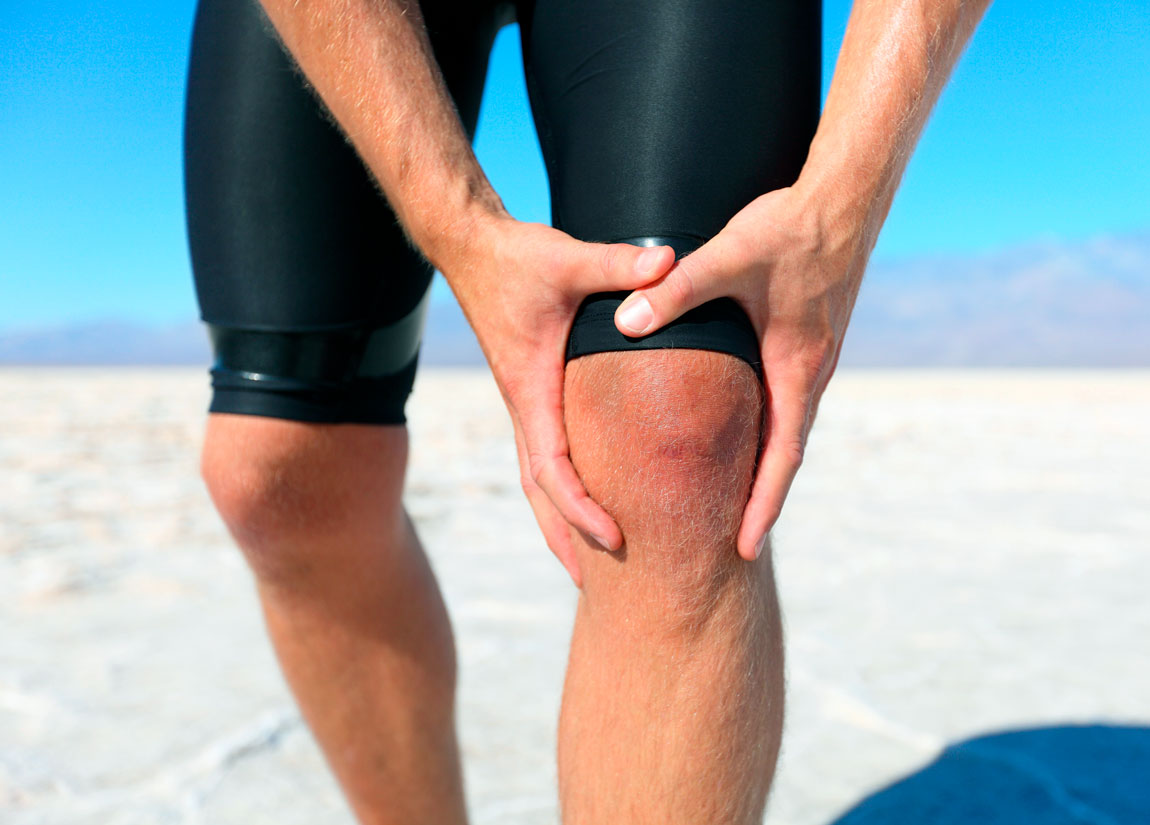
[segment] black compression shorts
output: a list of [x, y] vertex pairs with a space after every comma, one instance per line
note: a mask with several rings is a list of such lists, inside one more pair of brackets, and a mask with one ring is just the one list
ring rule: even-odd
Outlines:
[[[357, 155], [307, 86], [254, 0], [201, 0], [195, 23], [187, 99], [185, 162], [188, 228], [198, 301], [214, 347], [211, 410], [309, 421], [401, 424], [414, 376], [432, 269], [410, 246]], [[753, 198], [796, 181], [819, 116], [821, 11], [819, 0], [425, 0], [421, 4], [435, 55], [469, 137], [474, 135], [491, 44], [502, 25], [519, 21], [529, 94], [550, 183], [553, 224], [582, 241], [672, 245], [680, 257], [698, 248]], [[710, 349], [731, 353], [758, 367], [758, 342], [744, 311], [730, 298], [709, 302], [649, 337], [629, 338], [616, 331], [612, 316], [624, 293], [603, 293], [584, 301], [570, 335], [567, 358], [600, 351], [673, 347]]]

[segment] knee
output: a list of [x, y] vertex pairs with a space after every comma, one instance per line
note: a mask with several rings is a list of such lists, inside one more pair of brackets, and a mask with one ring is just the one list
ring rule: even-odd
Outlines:
[[753, 370], [742, 361], [726, 354], [695, 350], [658, 350], [599, 354], [574, 360], [568, 365], [565, 405], [572, 459], [591, 496], [617, 520], [626, 544], [619, 556], [647, 588], [657, 588], [657, 600], [682, 614], [706, 611], [726, 585], [750, 572], [735, 550], [735, 541], [752, 481], [760, 437], [763, 398], [761, 385]]
[[[402, 517], [400, 501], [406, 441], [403, 429], [303, 423], [256, 416], [210, 415], [201, 456], [200, 472], [215, 507], [256, 574], [262, 581], [286, 583], [305, 577], [316, 563], [317, 543], [329, 545], [368, 519], [376, 531]], [[330, 553], [322, 560], [325, 565], [335, 562]]]

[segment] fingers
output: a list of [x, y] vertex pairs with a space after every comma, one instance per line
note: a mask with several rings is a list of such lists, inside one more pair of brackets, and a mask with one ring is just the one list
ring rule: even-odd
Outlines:
[[814, 395], [814, 387], [808, 381], [772, 382], [768, 376], [769, 407], [765, 438], [766, 443], [743, 519], [737, 542], [739, 555], [750, 562], [759, 556], [767, 534], [778, 518], [792, 483], [803, 461]]
[[648, 334], [658, 329], [691, 309], [719, 296], [723, 281], [716, 271], [715, 253], [707, 245], [682, 259], [661, 279], [651, 286], [637, 290], [624, 301], [616, 311], [615, 320], [617, 328], [626, 335], [633, 336]]
[[519, 393], [515, 408], [523, 435], [530, 478], [546, 495], [559, 513], [569, 524], [586, 534], [606, 550], [617, 550], [622, 544], [622, 535], [614, 521], [587, 493], [569, 458], [569, 447], [563, 422], [562, 399], [562, 368], [539, 375], [539, 381], [527, 392]]
[[516, 445], [521, 472], [521, 485], [532, 509], [534, 515], [549, 548], [566, 570], [576, 586], [582, 588], [582, 579], [575, 549], [567, 523], [542, 490], [535, 483], [530, 474], [528, 456], [521, 427], [516, 417], [512, 414]]
[[618, 527], [606, 512], [590, 498], [567, 455], [545, 455], [528, 453], [532, 478], [544, 492], [561, 515], [568, 523], [585, 533], [605, 550], [617, 550], [622, 544], [622, 537]]
[[642, 247], [624, 243], [606, 244], [581, 243], [579, 256], [571, 273], [567, 286], [582, 297], [590, 293], [628, 290], [632, 290], [650, 283], [665, 274], [674, 264], [675, 252], [670, 246]]

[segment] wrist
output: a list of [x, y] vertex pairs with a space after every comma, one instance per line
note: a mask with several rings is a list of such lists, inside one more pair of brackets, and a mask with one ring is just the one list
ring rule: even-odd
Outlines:
[[470, 268], [469, 262], [487, 248], [503, 223], [512, 220], [498, 196], [484, 178], [479, 182], [463, 181], [446, 193], [441, 190], [428, 196], [429, 208], [421, 211], [419, 201], [413, 199], [407, 212], [416, 217], [409, 223], [405, 220], [411, 239], [433, 266], [443, 272], [450, 282], [454, 277]]
[[872, 175], [860, 165], [849, 161], [839, 162], [815, 150], [813, 145], [811, 154], [793, 188], [800, 209], [813, 216], [826, 243], [832, 247], [851, 249], [853, 254], [868, 257], [890, 208], [891, 194], [883, 184], [881, 174]]

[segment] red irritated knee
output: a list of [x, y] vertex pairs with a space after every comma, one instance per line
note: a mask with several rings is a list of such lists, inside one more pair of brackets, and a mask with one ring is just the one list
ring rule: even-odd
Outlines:
[[565, 390], [565, 414], [572, 459], [591, 496], [615, 518], [624, 536], [624, 548], [615, 555], [585, 548], [579, 563], [584, 571], [584, 596], [591, 600], [646, 600], [658, 611], [693, 626], [705, 621], [726, 589], [752, 575], [753, 565], [738, 557], [734, 543], [750, 490], [760, 438], [763, 403], [762, 387], [752, 367], [730, 355], [702, 350], [670, 349], [603, 353], [581, 357], [568, 363]]

